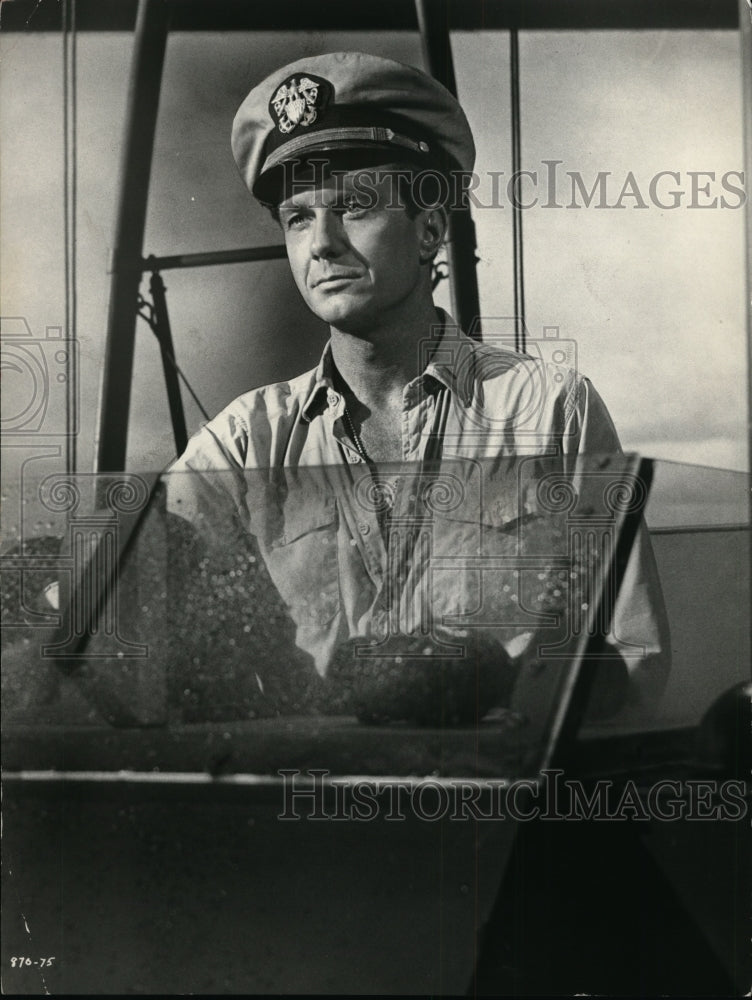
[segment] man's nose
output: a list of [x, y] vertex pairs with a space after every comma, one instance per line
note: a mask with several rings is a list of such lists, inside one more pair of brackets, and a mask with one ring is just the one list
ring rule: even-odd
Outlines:
[[317, 259], [327, 259], [335, 257], [341, 254], [345, 241], [340, 220], [334, 213], [326, 209], [322, 209], [314, 215], [311, 249], [311, 255]]

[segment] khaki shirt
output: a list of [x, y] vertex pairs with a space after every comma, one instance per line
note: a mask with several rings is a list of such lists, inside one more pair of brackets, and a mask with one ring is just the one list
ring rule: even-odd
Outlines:
[[[200, 517], [220, 539], [223, 531], [217, 496], [229, 497], [242, 526], [256, 538], [272, 578], [296, 624], [298, 646], [310, 654], [323, 677], [339, 644], [351, 637], [383, 636], [393, 630], [411, 634], [434, 621], [458, 631], [481, 628], [519, 659], [536, 655], [534, 636], [540, 646], [540, 626], [561, 611], [566, 598], [566, 531], [541, 496], [541, 480], [557, 474], [579, 483], [592, 474], [585, 456], [620, 453], [619, 440], [606, 408], [590, 382], [571, 369], [467, 338], [446, 315], [444, 325], [424, 346], [428, 360], [422, 373], [403, 389], [402, 466], [380, 467], [375, 480], [347, 432], [344, 398], [336, 391], [330, 344], [315, 369], [293, 379], [253, 390], [239, 397], [196, 434], [169, 473], [196, 472], [199, 476], [170, 476], [169, 509], [194, 522]], [[669, 637], [663, 600], [649, 538], [643, 525], [637, 537], [614, 613], [608, 642], [624, 657], [638, 698], [653, 702], [664, 687], [669, 667]], [[529, 569], [500, 569], [498, 559], [528, 556]], [[541, 532], [540, 512], [548, 513], [548, 527]], [[472, 556], [490, 560], [486, 572]]]

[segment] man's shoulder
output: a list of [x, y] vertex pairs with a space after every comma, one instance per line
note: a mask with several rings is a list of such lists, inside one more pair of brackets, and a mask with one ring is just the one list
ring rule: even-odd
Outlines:
[[529, 341], [524, 351], [516, 350], [508, 338], [496, 338], [489, 334], [481, 343], [466, 338], [472, 346], [473, 353], [481, 361], [485, 359], [503, 362], [504, 366], [514, 370], [529, 371], [533, 366], [560, 373], [570, 379], [581, 378], [576, 368], [576, 359], [564, 348], [558, 347], [558, 341], [538, 340]]
[[442, 342], [442, 348], [450, 348], [446, 353], [458, 382], [467, 387], [481, 388], [488, 392], [498, 391], [507, 392], [515, 390], [569, 396], [579, 393], [585, 380], [576, 367], [576, 359], [564, 348], [557, 347], [558, 342], [547, 341], [530, 343], [525, 351], [517, 351], [510, 339], [487, 335], [483, 341], [477, 341], [463, 334]]
[[254, 388], [235, 398], [222, 412], [233, 416], [237, 419], [256, 418], [265, 414], [271, 419], [287, 416], [298, 416], [317, 382], [317, 367], [292, 378]]
[[275, 464], [278, 450], [289, 437], [292, 428], [299, 419], [317, 380], [317, 370], [313, 369], [291, 379], [254, 388], [237, 397], [210, 420], [191, 438], [185, 451], [173, 468], [201, 470], [220, 468], [238, 468], [265, 467]]

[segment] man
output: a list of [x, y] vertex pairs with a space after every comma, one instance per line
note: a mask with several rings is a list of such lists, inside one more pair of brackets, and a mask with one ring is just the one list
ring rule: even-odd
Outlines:
[[[395, 599], [386, 596], [392, 520], [414, 503], [416, 491], [399, 468], [445, 468], [453, 460], [475, 468], [506, 463], [509, 498], [497, 498], [495, 517], [481, 513], [483, 537], [503, 549], [520, 517], [518, 479], [526, 460], [536, 457], [573, 476], [583, 455], [619, 452], [619, 443], [609, 415], [591, 384], [572, 371], [470, 340], [432, 302], [432, 263], [447, 233], [447, 208], [438, 192], [461, 192], [475, 157], [472, 134], [460, 105], [439, 83], [414, 68], [365, 54], [345, 52], [304, 59], [281, 69], [251, 91], [234, 120], [232, 143], [236, 162], [249, 190], [280, 221], [296, 286], [311, 311], [330, 326], [331, 337], [318, 368], [293, 379], [251, 391], [233, 402], [192, 439], [172, 471], [229, 471], [235, 505], [248, 530], [257, 537], [274, 582], [296, 622], [298, 646], [310, 654], [320, 675], [326, 676], [344, 644], [359, 637], [385, 637]], [[668, 668], [668, 633], [652, 554], [644, 530], [635, 548], [609, 639], [620, 667], [603, 673], [600, 711], [611, 712], [627, 698], [653, 700], [663, 688]], [[376, 484], [380, 506], [369, 511], [345, 489], [332, 504], [312, 471], [297, 532], [278, 527], [295, 509], [289, 500], [270, 517], [249, 470], [321, 468], [349, 470], [344, 482], [360, 471]], [[478, 575], [465, 574], [460, 586], [445, 573], [432, 576], [428, 618], [440, 630], [453, 616], [456, 623], [478, 609]], [[403, 547], [398, 557], [400, 595], [410, 594], [398, 616], [406, 636], [424, 611], [414, 609], [424, 561]], [[519, 663], [535, 655], [532, 629], [498, 630], [488, 641], [512, 679]], [[435, 535], [437, 548], [451, 559], [461, 517]], [[173, 489], [172, 508], [192, 520], [202, 501]], [[475, 644], [483, 631], [452, 632]], [[289, 479], [277, 496], [289, 497]]]

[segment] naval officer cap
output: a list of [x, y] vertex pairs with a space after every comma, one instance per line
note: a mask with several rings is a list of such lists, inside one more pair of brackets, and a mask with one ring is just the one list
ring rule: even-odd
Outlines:
[[360, 156], [361, 163], [407, 162], [416, 167], [443, 172], [470, 172], [474, 166], [475, 148], [467, 118], [455, 97], [437, 81], [416, 68], [391, 60], [359, 52], [341, 52], [300, 59], [273, 73], [251, 91], [237, 112], [232, 128], [232, 148], [236, 163], [249, 190], [261, 201], [272, 205], [279, 197], [284, 165], [314, 159], [336, 158], [342, 163], [342, 155]]

